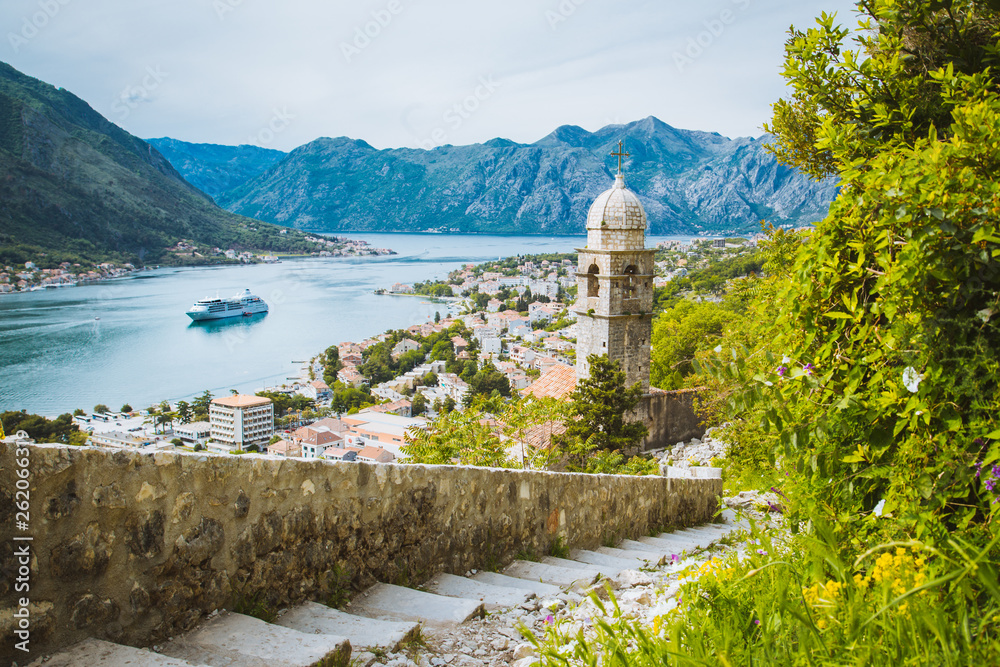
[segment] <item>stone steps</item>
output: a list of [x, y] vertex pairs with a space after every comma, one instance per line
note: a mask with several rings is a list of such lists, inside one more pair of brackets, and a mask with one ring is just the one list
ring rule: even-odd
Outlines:
[[664, 558], [647, 550], [631, 550], [619, 548], [599, 547], [593, 551], [600, 554], [626, 559], [638, 560], [648, 563], [649, 566], [657, 566], [663, 562]]
[[422, 627], [447, 630], [492, 610], [526, 605], [534, 598], [552, 599], [571, 587], [585, 588], [601, 577], [613, 577], [625, 571], [660, 565], [675, 555], [707, 547], [739, 527], [730, 515], [724, 524], [712, 524], [620, 542], [617, 548], [570, 551], [570, 558], [545, 557], [539, 562], [516, 560], [503, 573], [481, 572], [469, 577], [441, 573], [430, 580], [425, 591], [379, 583], [355, 597], [344, 612], [311, 602], [294, 607], [271, 623], [225, 611], [190, 632], [159, 647], [157, 653], [92, 639], [69, 648], [43, 662], [46, 667], [147, 667], [299, 667], [348, 665], [353, 651], [362, 664], [370, 664], [379, 651], [397, 652], [403, 643], [417, 638]]
[[382, 620], [419, 622], [425, 625], [444, 627], [463, 623], [474, 617], [483, 615], [485, 611], [483, 602], [477, 600], [449, 597], [388, 584], [376, 584], [354, 599], [349, 606], [349, 613]]
[[307, 634], [241, 614], [223, 612], [198, 628], [159, 647], [159, 653], [195, 664], [213, 667], [311, 667], [315, 665], [348, 664], [351, 652], [350, 640], [340, 636]]
[[537, 562], [517, 560], [504, 571], [505, 575], [521, 579], [540, 582], [561, 587], [569, 587], [578, 582], [584, 585], [588, 585], [594, 581], [601, 572], [595, 567], [578, 563], [579, 567], [566, 567]]
[[520, 605], [537, 595], [532, 590], [525, 588], [515, 588], [505, 585], [498, 585], [445, 573], [436, 576], [425, 586], [429, 592], [439, 595], [476, 600], [481, 602], [490, 610]]
[[354, 615], [312, 602], [305, 602], [282, 615], [273, 623], [307, 634], [317, 634], [343, 636], [350, 640], [353, 651], [361, 651], [380, 648], [392, 651], [398, 650], [401, 644], [416, 637], [419, 633], [420, 623], [413, 621], [392, 621], [373, 619]]
[[536, 596], [541, 597], [551, 596], [560, 592], [561, 588], [556, 585], [548, 584], [535, 580], [527, 580], [492, 572], [480, 572], [471, 579], [498, 586], [503, 586], [527, 589], [535, 593]]
[[570, 559], [579, 562], [597, 566], [606, 566], [619, 569], [619, 571], [627, 569], [641, 569], [650, 565], [649, 561], [638, 558], [634, 558], [615, 556], [588, 550], [575, 550], [570, 553]]
[[604, 577], [610, 578], [615, 576], [620, 572], [626, 569], [635, 569], [633, 568], [603, 564], [589, 563], [582, 561], [552, 557], [541, 558], [541, 563], [569, 569], [594, 570], [599, 574]]
[[74, 645], [47, 659], [38, 659], [29, 664], [29, 667], [110, 667], [206, 667], [201, 663], [194, 663], [165, 656], [150, 651], [112, 643], [96, 639], [88, 639]]

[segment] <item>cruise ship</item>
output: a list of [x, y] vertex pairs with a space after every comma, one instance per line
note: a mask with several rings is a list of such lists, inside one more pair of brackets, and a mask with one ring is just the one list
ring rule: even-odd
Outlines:
[[197, 301], [186, 314], [193, 320], [198, 321], [214, 320], [253, 315], [268, 312], [268, 305], [247, 288], [244, 292], [228, 299], [217, 298], [207, 298]]

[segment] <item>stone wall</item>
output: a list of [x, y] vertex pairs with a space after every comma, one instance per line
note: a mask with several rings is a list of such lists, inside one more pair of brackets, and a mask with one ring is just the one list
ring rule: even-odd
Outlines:
[[[693, 525], [712, 519], [722, 488], [721, 480], [684, 480], [509, 471], [479, 468], [385, 465], [294, 460], [46, 446], [30, 447], [31, 514], [28, 543], [13, 541], [16, 470], [13, 445], [0, 443], [0, 516], [4, 517], [0, 548], [0, 657], [26, 664], [25, 654], [13, 650], [20, 598], [30, 600], [31, 656], [36, 657], [91, 635], [141, 647], [189, 629], [211, 611], [257, 595], [277, 608], [308, 599], [322, 601], [340, 586], [359, 589], [376, 581], [416, 585], [440, 571], [464, 574], [467, 570], [500, 568], [524, 550], [544, 555], [558, 536], [574, 547], [596, 547], [606, 540], [640, 536], [652, 528]], [[14, 591], [20, 549], [30, 543], [30, 593]]]
[[669, 391], [655, 390], [644, 399], [646, 423], [649, 433], [643, 445], [643, 451], [673, 446], [679, 442], [701, 437], [706, 432], [700, 418], [695, 410], [694, 403], [698, 396], [698, 390], [689, 390]]

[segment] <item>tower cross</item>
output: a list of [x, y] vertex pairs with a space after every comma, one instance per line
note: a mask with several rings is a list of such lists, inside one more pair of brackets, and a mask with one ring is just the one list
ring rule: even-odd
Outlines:
[[619, 151], [611, 154], [613, 156], [618, 156], [618, 174], [622, 174], [622, 162], [623, 158], [632, 156], [626, 152], [625, 152], [623, 147], [624, 143], [623, 141], [619, 141]]

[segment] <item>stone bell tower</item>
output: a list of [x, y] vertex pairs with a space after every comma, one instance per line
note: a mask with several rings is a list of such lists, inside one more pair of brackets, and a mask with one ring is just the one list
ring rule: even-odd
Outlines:
[[645, 248], [645, 232], [648, 221], [643, 207], [635, 193], [625, 187], [621, 160], [627, 156], [620, 141], [617, 155], [619, 164], [614, 186], [596, 199], [589, 211], [587, 222], [588, 246], [579, 250], [579, 263], [577, 275], [578, 297], [574, 309], [578, 316], [577, 365], [577, 379], [588, 378], [590, 370], [587, 358], [590, 354], [606, 355], [619, 362], [626, 374], [626, 382], [630, 386], [638, 382], [645, 393], [649, 393], [653, 294], [654, 260], [655, 250]]

